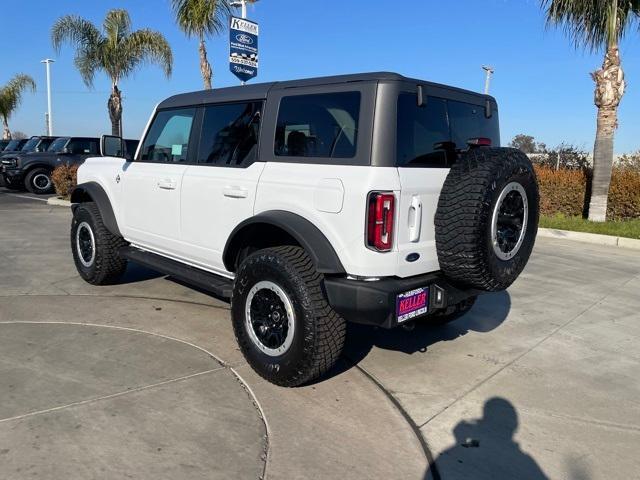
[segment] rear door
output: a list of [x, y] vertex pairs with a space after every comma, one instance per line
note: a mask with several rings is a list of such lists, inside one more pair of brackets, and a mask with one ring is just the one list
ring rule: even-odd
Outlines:
[[222, 255], [225, 244], [232, 230], [240, 223], [253, 215], [257, 184], [265, 164], [258, 161], [258, 142], [263, 102], [256, 100], [209, 105], [202, 108], [202, 123], [195, 162], [186, 169], [183, 180], [181, 198], [181, 241], [182, 255], [196, 265], [223, 274], [227, 273], [222, 262]]
[[123, 195], [122, 211], [124, 219], [124, 233], [126, 238], [133, 243], [170, 256], [175, 256], [182, 251], [180, 240], [180, 195], [182, 188], [182, 179], [188, 163], [194, 157], [192, 133], [196, 115], [196, 108], [178, 108], [158, 111], [149, 127], [140, 152], [135, 161], [125, 163], [120, 175]]
[[[491, 118], [486, 118], [484, 106], [468, 102], [480, 103], [470, 95], [460, 101], [433, 95], [427, 96], [423, 105], [419, 106], [416, 91], [404, 91], [398, 96], [396, 158], [401, 186], [397, 239], [399, 252], [398, 261], [398, 275], [405, 277], [439, 269], [435, 241], [434, 219], [441, 190], [451, 165], [455, 162], [460, 152], [468, 149], [467, 140], [480, 137], [489, 138], [495, 147], [499, 145], [497, 110], [493, 107]], [[419, 260], [412, 262], [406, 261], [407, 256], [413, 253], [419, 254]]]

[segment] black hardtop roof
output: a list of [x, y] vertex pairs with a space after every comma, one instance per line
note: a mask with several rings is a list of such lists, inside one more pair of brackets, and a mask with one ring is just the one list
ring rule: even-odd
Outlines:
[[158, 105], [158, 109], [182, 107], [205, 104], [232, 101], [241, 101], [259, 99], [265, 99], [271, 89], [276, 88], [280, 89], [345, 83], [362, 82], [400, 81], [432, 86], [491, 99], [492, 97], [476, 92], [445, 85], [407, 77], [391, 72], [372, 72], [364, 73], [321, 77], [284, 81], [261, 83], [192, 92], [175, 95], [164, 100]]

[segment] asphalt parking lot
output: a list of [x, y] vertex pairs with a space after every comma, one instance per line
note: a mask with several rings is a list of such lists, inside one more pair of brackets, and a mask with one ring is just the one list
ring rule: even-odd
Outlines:
[[483, 296], [470, 313], [451, 325], [389, 331], [350, 326], [346, 352], [338, 367], [319, 383], [295, 389], [278, 388], [261, 380], [246, 365], [235, 344], [226, 303], [141, 267], [131, 266], [120, 285], [93, 288], [77, 277], [68, 246], [69, 209], [0, 188], [0, 479], [171, 478], [291, 478], [591, 479], [636, 478], [640, 467], [640, 252], [552, 239], [539, 239], [527, 270], [507, 292]]

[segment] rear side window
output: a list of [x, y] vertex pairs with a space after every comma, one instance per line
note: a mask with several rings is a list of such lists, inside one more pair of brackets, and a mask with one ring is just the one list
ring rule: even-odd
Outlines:
[[186, 162], [189, 149], [189, 143], [192, 126], [196, 110], [193, 108], [186, 108], [184, 109], [166, 110], [158, 112], [153, 121], [146, 136], [141, 153], [140, 160], [144, 161], [159, 162], [171, 162], [175, 163]]
[[455, 144], [457, 149], [466, 149], [468, 140], [474, 138], [487, 138], [491, 140], [493, 146], [500, 146], [498, 119], [496, 112], [490, 118], [486, 118], [484, 107], [456, 101], [448, 100], [449, 117], [452, 139]]
[[419, 107], [417, 103], [417, 98], [416, 94], [401, 93], [398, 100], [397, 141], [397, 166], [418, 166], [439, 168], [446, 168], [455, 157], [450, 140], [449, 124], [447, 118], [447, 105], [444, 99], [431, 97], [427, 99], [426, 105]]
[[498, 117], [496, 111], [490, 118], [486, 118], [484, 107], [467, 103], [434, 97], [428, 97], [425, 105], [421, 107], [417, 105], [417, 94], [401, 93], [398, 98], [397, 139], [397, 166], [416, 167], [449, 168], [453, 163], [459, 153], [469, 148], [468, 140], [481, 137], [490, 139], [493, 146], [499, 146], [500, 141], [499, 134]]
[[198, 152], [198, 162], [226, 166], [247, 166], [255, 161], [257, 154], [257, 144], [262, 102], [245, 103], [206, 106], [204, 112], [203, 123]]
[[360, 102], [360, 92], [339, 92], [323, 94], [303, 95], [285, 97], [281, 100], [277, 121], [274, 152], [276, 156], [339, 158], [351, 158], [356, 155]]

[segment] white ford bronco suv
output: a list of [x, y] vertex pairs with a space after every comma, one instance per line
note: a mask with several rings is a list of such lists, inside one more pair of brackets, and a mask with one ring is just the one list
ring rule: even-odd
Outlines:
[[78, 172], [78, 187], [72, 192], [73, 216], [70, 238], [74, 261], [82, 278], [95, 285], [117, 282], [130, 260], [231, 300], [231, 316], [236, 339], [249, 364], [264, 378], [278, 385], [295, 386], [311, 381], [330, 369], [340, 355], [345, 341], [345, 320], [390, 328], [416, 321], [446, 322], [469, 310], [480, 293], [506, 289], [521, 273], [532, 251], [538, 224], [538, 189], [531, 163], [521, 151], [499, 147], [498, 107], [493, 97], [388, 73], [371, 73], [233, 87], [176, 95], [160, 103], [153, 113], [133, 160], [124, 160], [122, 139], [105, 135], [101, 142], [103, 158], [87, 159]]

